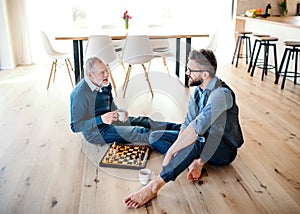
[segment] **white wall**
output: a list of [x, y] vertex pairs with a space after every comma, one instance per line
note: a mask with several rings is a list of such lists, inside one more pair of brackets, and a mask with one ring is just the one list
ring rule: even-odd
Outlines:
[[11, 43], [9, 30], [8, 19], [6, 11], [6, 2], [5, 0], [1, 0], [0, 3], [0, 12], [1, 10], [0, 17], [0, 30], [1, 28], [0, 35], [0, 61], [0, 69], [11, 69], [15, 67], [16, 66], [12, 52], [12, 43]]

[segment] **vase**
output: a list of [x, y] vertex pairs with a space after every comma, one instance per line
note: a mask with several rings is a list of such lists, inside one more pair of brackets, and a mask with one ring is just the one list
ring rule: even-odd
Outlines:
[[125, 20], [125, 32], [126, 36], [128, 36], [129, 28], [129, 21], [127, 20]]
[[128, 31], [129, 25], [129, 20], [127, 19], [125, 19], [125, 27], [126, 31]]

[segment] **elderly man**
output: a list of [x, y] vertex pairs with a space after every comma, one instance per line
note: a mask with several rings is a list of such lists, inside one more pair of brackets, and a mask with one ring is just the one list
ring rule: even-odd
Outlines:
[[126, 112], [125, 121], [118, 121], [118, 108], [114, 102], [111, 90], [112, 88], [109, 79], [109, 73], [105, 64], [98, 57], [91, 57], [86, 61], [85, 78], [78, 83], [72, 92], [70, 98], [70, 109], [71, 123], [70, 125], [73, 132], [81, 132], [87, 141], [94, 144], [101, 144], [117, 142], [118, 143], [123, 143], [144, 142], [149, 143], [149, 135], [152, 130], [158, 130], [179, 129], [181, 125], [165, 122], [154, 121], [147, 117], [142, 116], [138, 117], [128, 117], [128, 112]]
[[153, 180], [140, 190], [124, 198], [124, 204], [128, 207], [137, 208], [143, 205], [156, 196], [158, 192], [167, 182], [175, 180], [185, 169], [189, 169], [188, 176], [188, 180], [195, 181], [200, 178], [202, 169], [205, 163], [209, 163], [217, 165], [223, 165], [230, 164], [235, 158], [237, 154], [237, 150], [243, 143], [243, 138], [238, 117], [238, 108], [235, 99], [234, 92], [222, 81], [215, 76], [217, 65], [216, 59], [212, 51], [203, 49], [199, 51], [193, 50], [189, 55], [188, 67], [186, 73], [189, 77], [189, 86], [197, 86], [191, 98], [189, 104], [188, 112], [180, 131], [158, 131], [151, 133], [150, 137], [152, 146], [162, 153], [166, 152], [161, 173]]

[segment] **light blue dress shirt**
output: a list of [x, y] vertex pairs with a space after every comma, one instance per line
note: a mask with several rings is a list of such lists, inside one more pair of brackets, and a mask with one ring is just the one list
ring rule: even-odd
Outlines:
[[213, 89], [218, 79], [217, 77], [213, 77], [205, 89], [203, 90], [198, 86], [195, 90], [189, 102], [188, 108], [188, 112], [183, 123], [181, 128], [184, 129], [188, 127], [192, 127], [199, 136], [202, 136], [209, 128], [214, 121], [225, 111], [231, 108], [233, 104], [233, 98], [230, 90], [226, 88], [222, 87], [217, 87], [219, 88]]

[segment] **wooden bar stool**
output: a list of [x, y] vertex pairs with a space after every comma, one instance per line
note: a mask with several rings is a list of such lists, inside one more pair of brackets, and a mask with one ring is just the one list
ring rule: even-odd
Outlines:
[[[253, 34], [254, 37], [258, 37], [255, 40], [253, 50], [252, 48], [252, 53], [250, 59], [250, 61], [247, 72], [249, 73], [252, 67], [253, 61], [253, 60], [255, 53], [256, 47], [259, 42], [259, 44], [261, 43], [261, 39], [259, 38], [264, 37], [268, 37], [271, 35], [263, 34]], [[261, 59], [257, 59], [260, 61], [261, 63]]]
[[[251, 76], [253, 76], [255, 68], [256, 67], [258, 67], [262, 69], [262, 76], [261, 80], [263, 81], [264, 75], [267, 75], [267, 70], [275, 68], [275, 74], [278, 75], [277, 62], [277, 52], [276, 43], [274, 43], [278, 41], [278, 38], [276, 37], [260, 37], [260, 42], [259, 46], [255, 59], [254, 63], [252, 67]], [[269, 51], [270, 47], [273, 47], [274, 55], [274, 61], [275, 65], [268, 64], [269, 56]], [[264, 53], [263, 64], [257, 64], [259, 54], [262, 46], [264, 46]]]
[[[283, 75], [283, 81], [282, 79], [281, 89], [285, 89], [284, 88], [286, 77], [294, 77], [294, 84], [297, 84], [297, 78], [300, 77], [300, 73], [297, 73], [298, 65], [298, 55], [300, 52], [300, 42], [296, 41], [285, 41], [285, 45], [287, 46], [285, 49], [285, 51], [283, 57], [281, 61], [280, 67], [277, 75], [276, 78], [275, 84], [278, 84], [279, 79], [280, 75]], [[294, 58], [295, 63], [295, 70], [293, 71], [288, 71], [289, 64], [291, 56], [292, 54], [292, 61]], [[285, 70], [283, 73], [282, 69], [285, 62], [286, 61], [286, 64]], [[288, 53], [287, 62], [286, 59], [286, 57]]]
[[[239, 58], [246, 58], [246, 64], [248, 64], [248, 59], [251, 55], [251, 44], [250, 37], [248, 35], [253, 33], [251, 32], [243, 31], [238, 33], [239, 34], [237, 39], [234, 53], [232, 61], [232, 64], [234, 64], [234, 60], [236, 57], [236, 67], [238, 66], [238, 62]], [[245, 55], [240, 53], [240, 50], [242, 45], [245, 39], [246, 43], [246, 50]], [[248, 54], [249, 51], [249, 56]]]

